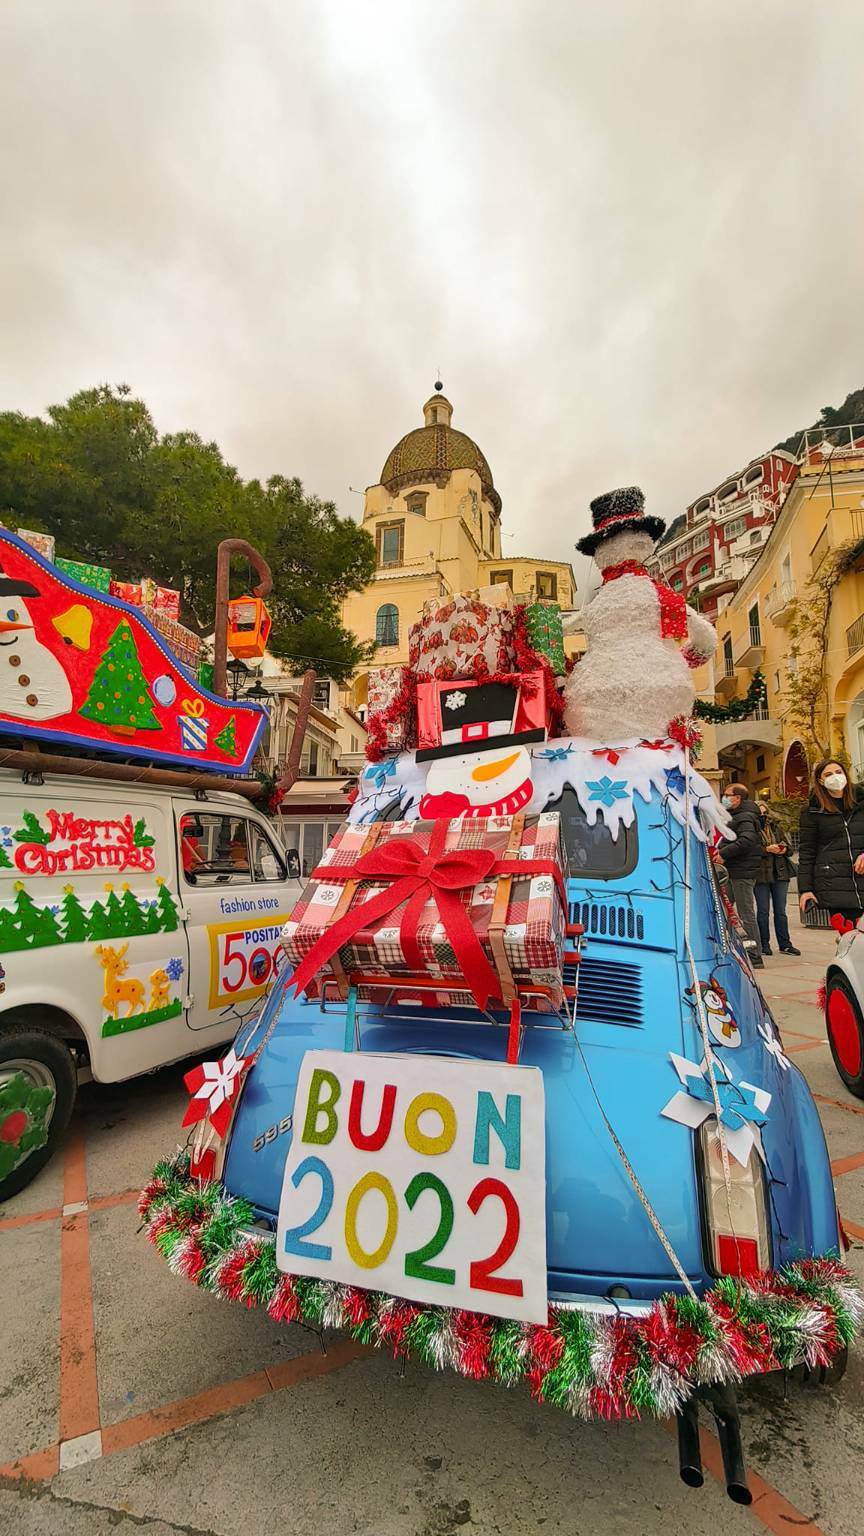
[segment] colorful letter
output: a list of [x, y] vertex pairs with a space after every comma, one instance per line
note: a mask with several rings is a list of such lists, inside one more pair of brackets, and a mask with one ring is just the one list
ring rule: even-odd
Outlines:
[[[448, 1151], [452, 1146], [456, 1136], [457, 1124], [455, 1112], [451, 1103], [438, 1093], [425, 1093], [416, 1096], [411, 1102], [406, 1113], [404, 1131], [406, 1141], [413, 1150], [428, 1156], [440, 1155]], [[443, 1127], [436, 1137], [427, 1135], [419, 1129], [419, 1119], [425, 1111], [433, 1111], [439, 1115]]]
[[[387, 1257], [397, 1234], [398, 1216], [396, 1199], [391, 1183], [377, 1171], [370, 1171], [360, 1179], [350, 1192], [346, 1204], [344, 1224], [345, 1245], [351, 1258], [360, 1268], [369, 1269], [377, 1268]], [[387, 1210], [387, 1221], [384, 1235], [377, 1249], [369, 1253], [360, 1245], [356, 1228], [358, 1210], [363, 1197], [372, 1188], [383, 1194]]]
[[478, 1094], [473, 1160], [475, 1164], [489, 1164], [490, 1129], [494, 1129], [505, 1150], [505, 1168], [519, 1170], [521, 1163], [521, 1097], [517, 1094], [507, 1094], [505, 1113], [503, 1120], [491, 1093], [481, 1090]]
[[349, 1114], [348, 1128], [349, 1136], [354, 1146], [361, 1150], [378, 1151], [385, 1145], [391, 1131], [396, 1095], [396, 1086], [389, 1084], [385, 1085], [383, 1089], [381, 1107], [377, 1126], [373, 1132], [367, 1134], [362, 1131], [362, 1110], [364, 1093], [366, 1084], [363, 1079], [356, 1079], [352, 1087]]
[[[301, 1141], [325, 1145], [332, 1141], [338, 1128], [338, 1121], [335, 1112], [335, 1106], [341, 1094], [341, 1085], [335, 1074], [320, 1068], [315, 1068], [312, 1075], [303, 1132]], [[323, 1100], [319, 1097], [325, 1082], [330, 1089], [330, 1096]], [[318, 1117], [323, 1113], [327, 1119], [324, 1129], [317, 1129]]]

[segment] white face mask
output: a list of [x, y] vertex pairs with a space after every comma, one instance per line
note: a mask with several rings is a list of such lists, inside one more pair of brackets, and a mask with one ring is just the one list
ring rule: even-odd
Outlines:
[[846, 774], [838, 771], [825, 775], [822, 781], [822, 785], [834, 796], [840, 796], [846, 787], [847, 783], [847, 779]]

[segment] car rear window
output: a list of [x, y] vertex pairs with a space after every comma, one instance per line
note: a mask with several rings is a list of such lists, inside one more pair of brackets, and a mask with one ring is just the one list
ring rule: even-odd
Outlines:
[[557, 811], [561, 819], [562, 833], [568, 857], [570, 877], [610, 880], [621, 878], [633, 871], [638, 860], [638, 829], [635, 821], [628, 827], [619, 827], [617, 840], [600, 818], [591, 826], [573, 788], [565, 787], [561, 795], [544, 807], [548, 811]]

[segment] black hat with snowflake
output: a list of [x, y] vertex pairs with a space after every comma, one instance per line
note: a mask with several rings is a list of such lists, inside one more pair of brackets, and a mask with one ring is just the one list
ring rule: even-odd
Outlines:
[[656, 541], [665, 531], [666, 524], [661, 517], [645, 514], [645, 500], [643, 491], [636, 486], [615, 489], [596, 498], [590, 504], [594, 530], [576, 543], [577, 550], [591, 556], [602, 542], [622, 532], [646, 532]]

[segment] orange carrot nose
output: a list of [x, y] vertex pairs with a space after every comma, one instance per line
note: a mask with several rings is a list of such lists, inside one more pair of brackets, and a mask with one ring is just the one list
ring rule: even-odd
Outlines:
[[32, 629], [32, 625], [25, 622], [10, 621], [4, 620], [0, 620], [0, 632], [4, 632], [21, 631], [27, 629]]
[[474, 769], [471, 776], [474, 780], [482, 783], [502, 775], [516, 761], [520, 753], [516, 752], [506, 757], [495, 761], [489, 764], [482, 765]]

